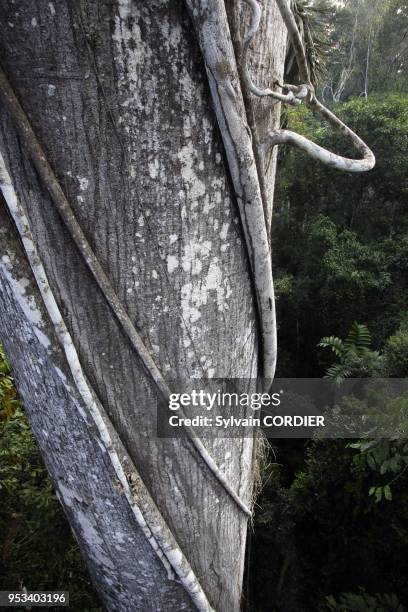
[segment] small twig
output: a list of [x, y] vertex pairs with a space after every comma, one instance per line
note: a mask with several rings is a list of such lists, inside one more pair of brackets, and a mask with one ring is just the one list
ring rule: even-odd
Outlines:
[[391, 480], [384, 486], [390, 486], [400, 479], [408, 469], [408, 464], [406, 464], [402, 470]]

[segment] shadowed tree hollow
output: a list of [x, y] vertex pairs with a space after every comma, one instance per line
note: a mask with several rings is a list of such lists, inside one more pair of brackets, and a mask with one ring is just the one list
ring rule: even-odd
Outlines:
[[[0, 180], [2, 192], [0, 211], [0, 339], [7, 351], [21, 396], [50, 474], [103, 603], [107, 610], [214, 610], [228, 612], [240, 610], [247, 524], [251, 512], [256, 445], [252, 438], [200, 440], [187, 427], [184, 438], [159, 438], [156, 431], [157, 396], [167, 399], [174, 380], [225, 378], [257, 379], [268, 390], [276, 363], [276, 338], [271, 260], [269, 244], [277, 144], [292, 144], [330, 165], [349, 171], [368, 170], [375, 161], [364, 143], [315, 99], [298, 28], [286, 0], [257, 1], [133, 0], [44, 1], [4, 0], [1, 13], [0, 132]], [[295, 105], [304, 102], [349, 137], [362, 156], [361, 161], [342, 158], [289, 131], [279, 129], [280, 102]], [[282, 82], [288, 35], [297, 57], [300, 83], [287, 85]]]

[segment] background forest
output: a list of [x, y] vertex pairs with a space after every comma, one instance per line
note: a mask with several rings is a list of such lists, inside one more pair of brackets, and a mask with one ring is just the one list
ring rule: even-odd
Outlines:
[[[331, 170], [288, 148], [280, 152], [273, 230], [273, 250], [279, 330], [278, 377], [360, 376], [408, 376], [408, 217], [405, 210], [408, 200], [408, 4], [401, 0], [352, 0], [341, 3], [297, 1], [295, 9], [303, 28], [319, 97], [368, 143], [377, 156], [377, 168], [366, 174], [352, 175]], [[408, 604], [408, 445], [392, 439], [371, 446], [357, 441], [279, 441], [272, 444], [264, 469], [264, 479], [248, 550], [245, 606], [249, 612], [404, 611]], [[0, 589], [63, 589], [71, 591], [71, 610], [101, 610], [69, 526], [54, 494], [15, 391], [5, 357], [0, 354]], [[282, 122], [331, 150], [349, 152], [340, 137], [303, 109], [283, 113]], [[318, 345], [324, 336], [329, 348], [343, 349], [334, 351]], [[286, 71], [291, 72], [293, 61], [289, 51]]]

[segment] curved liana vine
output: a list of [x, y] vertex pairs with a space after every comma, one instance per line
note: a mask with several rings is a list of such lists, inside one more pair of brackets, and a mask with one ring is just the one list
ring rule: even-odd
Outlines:
[[271, 254], [258, 172], [255, 160], [251, 131], [248, 125], [241, 84], [231, 38], [225, 6], [223, 0], [185, 0], [197, 34], [205, 65], [215, 111], [223, 142], [245, 239], [253, 279], [260, 325], [262, 349], [260, 362], [263, 387], [266, 391], [270, 388], [274, 377], [277, 351], [275, 309]]
[[[76, 348], [51, 289], [45, 270], [41, 262], [28, 219], [15, 191], [3, 157], [0, 151], [0, 189], [19, 234], [29, 263], [43, 302], [66, 358], [75, 385], [97, 428], [100, 437], [109, 456], [113, 468], [139, 527], [166, 570], [169, 577], [180, 580], [198, 610], [202, 612], [214, 612], [210, 605], [198, 579], [187, 560], [170, 529], [147, 490], [137, 470], [120, 440], [108, 417], [88, 381], [80, 363]], [[130, 473], [125, 473], [124, 464], [130, 469]], [[137, 490], [137, 496], [133, 494], [133, 490]], [[74, 403], [80, 413], [78, 404]]]
[[[251, 133], [246, 120], [246, 112], [232, 44], [224, 2], [204, 0], [186, 0], [204, 59], [214, 105], [225, 149], [234, 188], [253, 276], [262, 336], [262, 375], [264, 388], [268, 389], [273, 379], [276, 365], [276, 327], [271, 255], [267, 231], [259, 177], [256, 166]], [[333, 153], [292, 131], [278, 129], [269, 131], [263, 138], [261, 143], [264, 154], [276, 144], [290, 144], [304, 150], [312, 157], [341, 170], [356, 172], [370, 170], [375, 164], [375, 156], [362, 139], [317, 100], [311, 80], [303, 41], [290, 6], [286, 0], [276, 0], [279, 9], [294, 48], [302, 84], [298, 85], [273, 83], [282, 89], [282, 93], [269, 88], [262, 89], [253, 83], [248, 70], [247, 61], [250, 45], [259, 28], [262, 14], [261, 4], [256, 0], [244, 0], [251, 9], [250, 25], [242, 43], [242, 86], [249, 92], [258, 97], [270, 97], [277, 101], [295, 106], [303, 102], [346, 136], [362, 155], [362, 159], [349, 159]]]
[[[244, 85], [248, 91], [259, 97], [270, 97], [278, 101], [296, 106], [301, 103], [299, 93], [296, 97], [290, 88], [287, 94], [283, 94], [275, 91], [269, 88], [261, 89], [254, 84], [250, 77], [247, 64], [247, 60], [250, 44], [258, 31], [262, 15], [262, 11], [259, 2], [256, 0], [244, 0], [252, 9], [250, 25], [249, 29], [244, 38], [242, 46], [242, 55], [241, 59], [242, 65], [242, 76]], [[274, 84], [279, 85], [278, 81], [274, 79]]]
[[[347, 137], [361, 155], [363, 159], [348, 159], [327, 150], [306, 138], [289, 130], [271, 130], [263, 137], [262, 146], [264, 154], [277, 144], [289, 144], [302, 149], [310, 156], [340, 170], [359, 172], [371, 169], [375, 163], [374, 155], [367, 145], [346, 125], [317, 100], [311, 80], [303, 41], [290, 6], [286, 0], [275, 0], [288, 31], [294, 50], [302, 83], [298, 85], [274, 83], [282, 92], [269, 88], [262, 89], [253, 83], [248, 71], [247, 62], [250, 45], [259, 28], [262, 12], [259, 0], [244, 0], [251, 9], [250, 27], [243, 41], [242, 52], [242, 84], [239, 75], [225, 7], [223, 0], [185, 0], [195, 28], [204, 60], [215, 110], [223, 141], [246, 243], [254, 284], [261, 334], [262, 351], [261, 372], [264, 389], [268, 390], [274, 378], [277, 354], [275, 308], [271, 254], [259, 177], [255, 158], [251, 131], [248, 125], [242, 87], [257, 97], [265, 97], [294, 106], [304, 103]], [[160, 537], [160, 521], [153, 517], [148, 521], [134, 501], [112, 445], [102, 412], [83, 374], [74, 345], [52, 295], [36, 249], [24, 210], [17, 200], [4, 164], [0, 183], [10, 210], [14, 218], [45, 304], [63, 347], [77, 387], [100, 429], [101, 435], [110, 451], [112, 462], [123, 483], [137, 520], [155, 550], [167, 568], [171, 567], [190, 594], [197, 608], [206, 612], [212, 610], [207, 599], [191, 569], [181, 552], [169, 531]], [[84, 260], [116, 318], [122, 327], [150, 378], [162, 396], [168, 398], [171, 391], [116, 294], [111, 283], [91, 248], [28, 120], [3, 72], [0, 67], [0, 98], [13, 119], [19, 136]], [[187, 435], [205, 465], [240, 509], [250, 517], [251, 512], [231, 486], [191, 427], [186, 427]]]
[[316, 98], [315, 91], [310, 78], [310, 72], [306, 56], [305, 47], [294, 16], [287, 0], [275, 0], [287, 29], [294, 50], [302, 85], [281, 84], [275, 82], [282, 90], [288, 92], [282, 94], [269, 89], [260, 89], [253, 84], [248, 73], [247, 62], [247, 55], [249, 46], [259, 27], [261, 15], [261, 8], [258, 0], [245, 0], [252, 10], [252, 15], [250, 28], [244, 40], [243, 49], [243, 62], [246, 87], [256, 96], [269, 96], [284, 103], [297, 106], [304, 102], [307, 107], [321, 115], [328, 123], [341, 132], [362, 155], [362, 159], [351, 159], [343, 157], [327, 150], [306, 138], [290, 130], [271, 130], [263, 140], [263, 147], [267, 150], [278, 144], [286, 144], [298, 147], [303, 150], [311, 157], [340, 170], [352, 172], [360, 172], [367, 171], [373, 168], [375, 164], [375, 157], [373, 153], [360, 137], [356, 134]]
[[[55, 174], [51, 167], [26, 115], [21, 106], [4, 72], [0, 66], [0, 99], [8, 110], [13, 120], [18, 133], [36, 169], [51, 197], [83, 260], [93, 276], [112, 312], [121, 326], [151, 380], [162, 398], [167, 402], [172, 392], [160, 370], [157, 366], [117, 295], [109, 279], [92, 249], [76, 218], [71, 206], [67, 199]], [[231, 486], [202, 442], [197, 436], [194, 428], [186, 424], [183, 419], [183, 427], [188, 438], [203, 462], [237, 506], [248, 516], [252, 515], [251, 511]], [[180, 415], [184, 416], [183, 410], [179, 409]]]

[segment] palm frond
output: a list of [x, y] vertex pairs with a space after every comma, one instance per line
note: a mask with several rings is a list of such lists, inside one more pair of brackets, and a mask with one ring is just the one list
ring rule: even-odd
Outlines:
[[327, 337], [323, 337], [319, 343], [318, 346], [322, 348], [329, 348], [340, 358], [344, 357], [346, 350], [343, 340], [337, 337], [333, 336], [329, 336]]
[[370, 346], [371, 342], [371, 335], [368, 329], [365, 325], [354, 322], [344, 342], [344, 346], [347, 351], [353, 351], [359, 355], [363, 354]]
[[[310, 0], [292, 0], [292, 8], [298, 27], [303, 39], [312, 84], [316, 85], [319, 77], [324, 71], [325, 59], [329, 46], [325, 25], [327, 21], [328, 16], [333, 13], [333, 2], [330, 0], [320, 0], [320, 2], [313, 2]], [[288, 82], [294, 82], [298, 81], [298, 71], [293, 50], [289, 44], [286, 60], [285, 73], [285, 80]]]
[[344, 379], [349, 377], [351, 373], [350, 369], [346, 364], [342, 363], [337, 363], [328, 368], [328, 369], [324, 377], [332, 380], [338, 384], [340, 384]]

